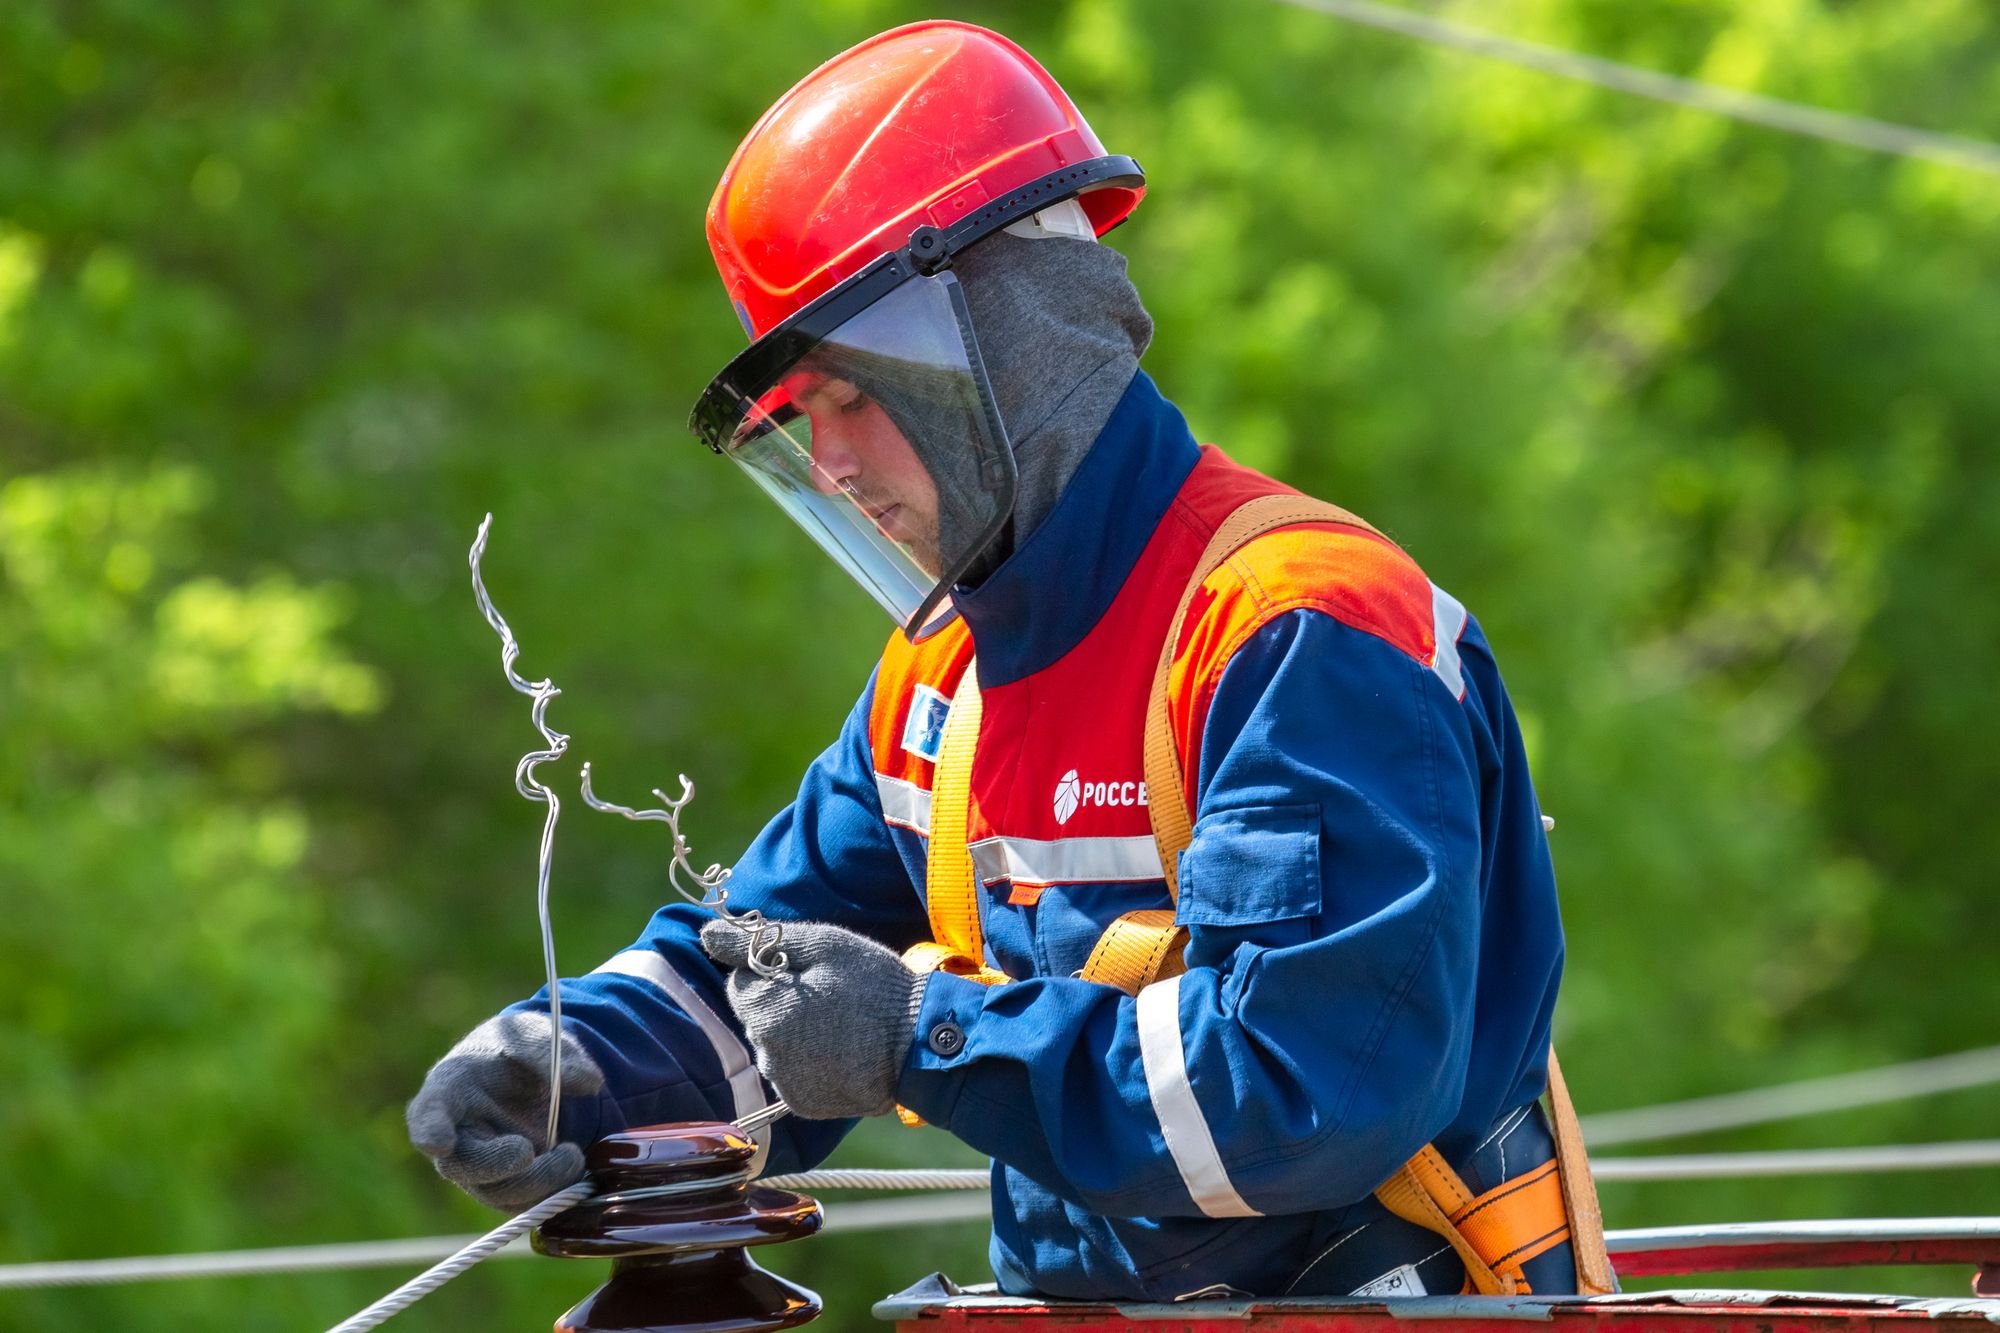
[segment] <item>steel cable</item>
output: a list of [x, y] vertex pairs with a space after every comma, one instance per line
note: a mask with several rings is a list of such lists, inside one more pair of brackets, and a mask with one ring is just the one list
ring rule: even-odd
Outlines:
[[1280, 0], [1289, 5], [1451, 49], [1584, 82], [1615, 91], [1714, 114], [1784, 132], [1901, 157], [1923, 159], [2000, 175], [2000, 145], [1698, 82], [1597, 57], [1511, 38], [1367, 0]]
[[1849, 1109], [2000, 1083], [2000, 1045], [1925, 1059], [1746, 1091], [1625, 1110], [1592, 1114], [1580, 1118], [1586, 1141], [1594, 1147], [1649, 1141], [1723, 1129], [1744, 1127], [1824, 1112]]
[[843, 1189], [876, 1190], [958, 1190], [987, 1189], [991, 1179], [988, 1168], [966, 1169], [829, 1169], [763, 1178], [757, 1184], [806, 1192]]
[[1599, 1181], [1654, 1181], [1704, 1179], [1748, 1179], [1804, 1175], [1859, 1174], [1971, 1168], [2000, 1166], [2000, 1140], [1972, 1140], [1953, 1142], [1868, 1147], [1625, 1157], [1592, 1160], [1592, 1175]]
[[356, 1314], [331, 1328], [327, 1333], [359, 1333], [374, 1328], [523, 1235], [539, 1223], [589, 1196], [595, 1187], [586, 1180], [566, 1188], [512, 1218]]

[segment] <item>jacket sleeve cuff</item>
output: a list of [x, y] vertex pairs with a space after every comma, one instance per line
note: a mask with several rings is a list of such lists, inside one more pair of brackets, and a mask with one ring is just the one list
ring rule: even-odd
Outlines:
[[975, 1058], [979, 1055], [978, 1024], [993, 989], [959, 976], [936, 971], [924, 987], [912, 1038], [897, 1089], [897, 1101], [932, 1125], [947, 1129]]

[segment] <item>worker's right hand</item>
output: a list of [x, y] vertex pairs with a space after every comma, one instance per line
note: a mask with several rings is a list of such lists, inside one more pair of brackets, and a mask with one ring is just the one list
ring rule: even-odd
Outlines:
[[[489, 1206], [508, 1211], [522, 1211], [582, 1177], [585, 1159], [579, 1146], [566, 1142], [546, 1151], [551, 1024], [546, 1014], [518, 1011], [500, 1014], [471, 1031], [431, 1069], [405, 1114], [412, 1143], [433, 1160], [439, 1174]], [[561, 1086], [565, 1097], [594, 1095], [604, 1083], [601, 1071], [572, 1034], [563, 1033]]]

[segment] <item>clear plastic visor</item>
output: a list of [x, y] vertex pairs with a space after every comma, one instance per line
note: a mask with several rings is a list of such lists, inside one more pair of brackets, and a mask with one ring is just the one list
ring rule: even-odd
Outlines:
[[909, 278], [809, 348], [752, 397], [739, 397], [740, 418], [725, 452], [914, 638], [940, 622], [950, 606], [946, 595], [1000, 532], [1013, 506], [1015, 467], [971, 333], [962, 291], [949, 272]]

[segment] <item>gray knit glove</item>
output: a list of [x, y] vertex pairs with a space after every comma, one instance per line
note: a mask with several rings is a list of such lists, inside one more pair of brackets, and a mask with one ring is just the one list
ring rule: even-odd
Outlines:
[[[551, 1025], [546, 1014], [518, 1011], [495, 1016], [470, 1032], [433, 1067], [405, 1113], [411, 1142], [434, 1161], [438, 1173], [486, 1205], [512, 1212], [531, 1206], [582, 1177], [585, 1158], [577, 1145], [565, 1142], [538, 1154], [547, 1133], [548, 1083]], [[602, 1072], [571, 1033], [563, 1033], [562, 1082], [564, 1098], [593, 1096], [603, 1085]]]
[[728, 1001], [752, 1040], [759, 1068], [796, 1113], [807, 1119], [833, 1119], [884, 1114], [894, 1109], [896, 1088], [913, 1034], [927, 977], [910, 972], [895, 953], [875, 941], [833, 925], [785, 922], [780, 947], [789, 960], [786, 972], [767, 980], [747, 966], [750, 935], [738, 927], [719, 920], [704, 925], [700, 942], [711, 957], [731, 970], [727, 985]]

